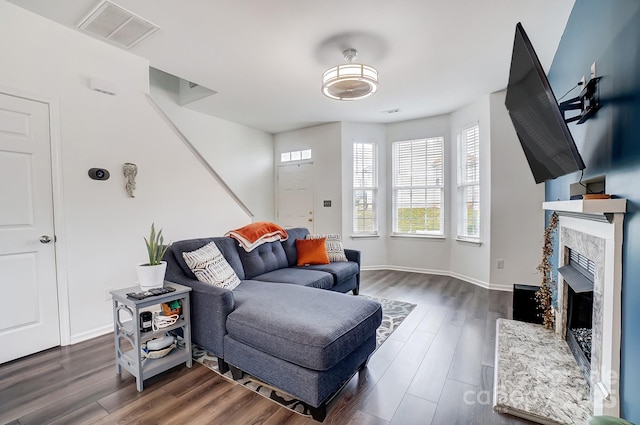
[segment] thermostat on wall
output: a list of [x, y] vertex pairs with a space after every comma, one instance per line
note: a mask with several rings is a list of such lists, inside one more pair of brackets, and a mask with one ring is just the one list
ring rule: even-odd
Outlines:
[[93, 168], [89, 169], [88, 174], [91, 179], [98, 180], [105, 180], [109, 179], [110, 175], [109, 171], [105, 169], [99, 168]]

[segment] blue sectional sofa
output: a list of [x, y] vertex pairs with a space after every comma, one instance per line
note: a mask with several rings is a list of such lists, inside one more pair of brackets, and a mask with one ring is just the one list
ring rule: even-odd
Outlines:
[[[337, 262], [324, 265], [296, 266], [297, 260], [296, 239], [304, 239], [309, 232], [303, 228], [287, 229], [288, 240], [268, 242], [247, 253], [233, 238], [215, 237], [174, 242], [164, 256], [167, 266], [166, 280], [191, 287], [192, 340], [218, 357], [222, 373], [230, 366], [236, 378], [244, 371], [308, 404], [316, 421], [324, 419], [327, 402], [356, 371], [365, 366], [376, 345], [376, 330], [381, 323], [382, 311], [380, 304], [365, 298], [347, 295], [348, 290], [358, 295], [360, 280], [360, 252], [353, 250], [344, 250], [349, 262]], [[242, 282], [232, 290], [220, 288], [197, 280], [185, 262], [182, 253], [196, 250], [213, 241]]]

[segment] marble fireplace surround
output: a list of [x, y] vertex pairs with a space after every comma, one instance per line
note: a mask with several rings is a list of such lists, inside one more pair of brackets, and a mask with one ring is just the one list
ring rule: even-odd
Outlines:
[[[544, 209], [556, 211], [559, 215], [558, 238], [558, 268], [569, 263], [569, 250], [575, 250], [595, 263], [593, 305], [593, 318], [590, 387], [590, 397], [594, 415], [604, 415], [619, 416], [619, 392], [620, 358], [622, 257], [623, 222], [627, 201], [622, 199], [549, 202], [544, 203]], [[568, 286], [559, 272], [558, 277], [558, 308], [556, 312], [556, 331], [564, 340], [566, 337]]]

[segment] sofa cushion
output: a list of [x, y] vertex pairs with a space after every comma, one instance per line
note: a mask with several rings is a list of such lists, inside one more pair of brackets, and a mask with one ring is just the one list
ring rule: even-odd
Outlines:
[[234, 239], [226, 237], [211, 237], [207, 238], [192, 239], [173, 242], [169, 248], [174, 254], [176, 261], [188, 278], [197, 279], [186, 263], [182, 255], [183, 252], [190, 252], [198, 249], [213, 241], [216, 245], [235, 272], [239, 279], [244, 280], [245, 276], [243, 265], [241, 261], [236, 247], [237, 243]]
[[[224, 341], [224, 358], [235, 366], [257, 378], [257, 379], [294, 396], [298, 399], [316, 407], [325, 401], [341, 387], [366, 360], [376, 347], [376, 339], [375, 334], [330, 369], [322, 371], [307, 369], [270, 355], [240, 342], [226, 335]], [[321, 425], [320, 422], [304, 421], [301, 423]]]
[[244, 269], [245, 279], [252, 279], [256, 276], [275, 270], [288, 267], [288, 263], [286, 255], [280, 241], [268, 242], [261, 245], [247, 253], [242, 246], [237, 245], [236, 250]]
[[333, 276], [334, 281], [334, 285], [340, 282], [344, 281], [357, 274], [359, 270], [357, 263], [353, 262], [336, 262], [323, 265], [314, 265], [299, 267], [310, 271], [320, 271], [324, 272], [329, 273]]
[[235, 288], [240, 282], [240, 280], [221, 252], [213, 241], [196, 250], [188, 252], [183, 252], [182, 255], [187, 265], [199, 281], [212, 284], [217, 287], [231, 289]]
[[327, 370], [339, 362], [373, 336], [382, 319], [382, 309], [379, 303], [368, 299], [329, 291], [320, 291], [303, 286], [263, 282], [244, 282], [234, 290], [235, 310], [227, 317], [227, 330], [230, 337], [273, 356], [313, 370]]
[[297, 265], [300, 266], [315, 264], [329, 264], [329, 259], [325, 243], [326, 239], [322, 238], [320, 239], [296, 239], [296, 247], [298, 254]]
[[348, 260], [346, 257], [343, 245], [341, 236], [338, 234], [330, 234], [312, 235], [310, 234], [306, 236], [306, 239], [325, 239], [325, 244], [330, 263], [331, 262], [347, 262]]
[[305, 239], [309, 232], [306, 228], [299, 227], [297, 228], [291, 228], [287, 229], [288, 239], [285, 241], [281, 241], [281, 244], [286, 255], [289, 267], [296, 266], [297, 262], [297, 251], [295, 243], [295, 239]]
[[330, 289], [335, 284], [334, 275], [324, 271], [298, 268], [283, 268], [266, 273], [253, 277], [253, 280], [267, 282], [276, 282], [294, 284], [316, 288], [325, 289]]

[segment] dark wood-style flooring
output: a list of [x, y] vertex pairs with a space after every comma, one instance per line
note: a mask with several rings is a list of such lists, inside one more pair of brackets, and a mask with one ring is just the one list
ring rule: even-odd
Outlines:
[[[361, 292], [373, 296], [407, 301], [418, 305], [412, 313], [371, 358], [367, 369], [354, 377], [330, 405], [325, 424], [409, 425], [490, 425], [523, 425], [532, 423], [491, 411], [496, 318], [511, 316], [511, 293], [491, 291], [448, 277], [391, 271], [363, 271]], [[121, 377], [115, 374], [113, 338], [110, 334], [71, 346], [55, 348], [0, 366], [0, 423], [21, 424], [211, 424], [318, 425], [315, 421], [291, 412], [241, 386], [227, 380], [197, 363], [190, 369], [182, 365], [145, 382], [145, 389], [141, 394], [136, 391], [135, 381], [126, 370]]]

